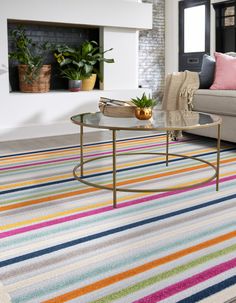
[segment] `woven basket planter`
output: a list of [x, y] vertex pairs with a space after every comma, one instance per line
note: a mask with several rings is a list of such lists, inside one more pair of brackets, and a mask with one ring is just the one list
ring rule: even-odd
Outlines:
[[19, 82], [20, 90], [21, 92], [32, 93], [44, 93], [49, 91], [50, 89], [51, 69], [51, 65], [43, 65], [39, 72], [39, 74], [38, 78], [31, 83], [27, 83], [25, 80], [25, 76], [28, 66], [26, 65], [20, 65], [18, 66], [19, 78]]

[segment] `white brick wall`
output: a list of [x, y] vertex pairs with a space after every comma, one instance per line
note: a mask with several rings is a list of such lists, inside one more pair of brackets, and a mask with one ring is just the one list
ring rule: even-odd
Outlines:
[[153, 3], [153, 28], [150, 30], [140, 31], [139, 38], [139, 84], [143, 87], [152, 88], [153, 96], [157, 98], [162, 95], [164, 85], [165, 69], [165, 0], [143, 0], [144, 3]]

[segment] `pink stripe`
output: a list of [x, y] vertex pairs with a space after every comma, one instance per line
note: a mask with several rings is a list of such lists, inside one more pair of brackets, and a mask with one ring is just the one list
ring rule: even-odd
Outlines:
[[23, 233], [34, 230], [39, 229], [50, 226], [55, 225], [69, 221], [71, 221], [85, 217], [109, 211], [113, 209], [113, 207], [112, 206], [109, 206], [93, 210], [78, 214], [70, 215], [72, 216], [64, 217], [60, 218], [49, 221], [47, 221], [28, 226], [5, 232], [0, 233], [0, 239], [3, 238], [5, 238], [9, 236], [13, 236], [14, 235]]
[[72, 157], [64, 159], [60, 159], [47, 161], [39, 162], [32, 163], [19, 165], [15, 166], [0, 168], [0, 171], [9, 170], [17, 169], [22, 168], [28, 167], [41, 165], [46, 164], [59, 162], [63, 162], [64, 161], [77, 159], [80, 157], [76, 156], [74, 157]]
[[[65, 158], [61, 159], [45, 161], [37, 162], [26, 164], [19, 165], [7, 167], [4, 167], [0, 168], [0, 171], [10, 170], [22, 168], [35, 166], [53, 163], [57, 163], [67, 161], [73, 160], [77, 160], [81, 157], [77, 156], [75, 156], [73, 157]], [[166, 144], [167, 143], [162, 143], [158, 144], [150, 145], [142, 147], [130, 148], [118, 150], [119, 152], [123, 152], [136, 150], [145, 149], [153, 147], [162, 146]], [[100, 153], [88, 155], [83, 158], [86, 158], [95, 157], [103, 155], [111, 154], [111, 152], [102, 152]], [[184, 141], [191, 141], [189, 140], [183, 140], [179, 141], [171, 142], [168, 144], [176, 144], [180, 143]]]
[[133, 302], [134, 303], [155, 303], [170, 297], [189, 288], [201, 283], [222, 273], [235, 267], [236, 267], [236, 258], [229, 261], [222, 263], [204, 271], [198, 274], [194, 275], [189, 278], [188, 278], [170, 286], [160, 290], [147, 296]]
[[[8, 231], [0, 233], [0, 239], [12, 236], [34, 230], [62, 223], [79, 219], [85, 217], [106, 212], [114, 209], [113, 208], [112, 206], [107, 206], [105, 207], [100, 208], [93, 210], [88, 211], [81, 213], [72, 215], [52, 220], [23, 227]], [[215, 180], [208, 183], [195, 188], [191, 188], [183, 190], [178, 190], [169, 192], [165, 192], [160, 194], [156, 194], [151, 196], [148, 196], [126, 202], [121, 203], [117, 205], [118, 208], [122, 208], [154, 200], [154, 199], [158, 199], [185, 192], [209, 186], [215, 184]], [[236, 179], [236, 174], [235, 176], [231, 176], [223, 178], [220, 181], [221, 183]]]
[[[178, 190], [174, 191], [164, 192], [160, 194], [156, 194], [151, 196], [146, 196], [139, 199], [130, 201], [125, 203], [122, 203], [118, 204], [118, 206], [119, 208], [133, 205], [138, 204], [145, 202], [147, 202], [151, 200], [158, 199], [186, 192], [194, 190], [201, 188], [207, 187], [215, 184], [217, 182], [214, 180], [210, 182], [199, 186], [197, 186], [194, 188], [190, 188], [182, 190]], [[234, 176], [231, 176], [223, 178], [220, 179], [219, 183], [223, 183], [228, 181], [236, 179], [236, 175], [232, 175]]]

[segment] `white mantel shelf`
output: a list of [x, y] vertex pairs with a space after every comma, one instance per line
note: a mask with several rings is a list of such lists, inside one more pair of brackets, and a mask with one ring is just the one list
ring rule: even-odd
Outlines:
[[142, 3], [134, 1], [116, 0], [49, 0], [19, 0], [21, 1], [13, 0], [7, 0], [1, 6], [1, 18], [5, 18], [17, 20], [26, 20], [46, 22], [91, 25], [109, 27], [117, 27], [139, 29], [148, 29], [152, 28], [152, 5], [147, 3]]
[[42, 97], [49, 97], [50, 99], [50, 95], [55, 95], [59, 96], [63, 95], [67, 97], [69, 96], [73, 96], [77, 98], [83, 97], [85, 96], [94, 97], [92, 96], [97, 96], [99, 97], [104, 95], [102, 94], [113, 93], [114, 91], [119, 92], [126, 91], [124, 90], [119, 89], [115, 90], [108, 90], [94, 89], [90, 91], [84, 91], [72, 92], [68, 90], [64, 89], [60, 90], [50, 90], [49, 92], [43, 93], [26, 93], [18, 91], [9, 92], [9, 96], [14, 98], [15, 97], [23, 96], [25, 98], [29, 98], [31, 99], [35, 97], [37, 98], [37, 97], [41, 98]]

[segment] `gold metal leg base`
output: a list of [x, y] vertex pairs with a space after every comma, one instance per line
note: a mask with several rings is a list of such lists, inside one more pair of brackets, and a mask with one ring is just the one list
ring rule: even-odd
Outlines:
[[[134, 188], [130, 189], [120, 187], [116, 187], [116, 191], [129, 192], [159, 192], [172, 191], [181, 190], [185, 189], [192, 188], [202, 185], [211, 181], [217, 177], [217, 167], [211, 163], [205, 160], [200, 159], [196, 157], [192, 157], [184, 155], [170, 153], [169, 156], [179, 157], [187, 159], [190, 159], [204, 163], [213, 168], [214, 172], [214, 174], [210, 177], [201, 182], [197, 182], [194, 184], [186, 186], [170, 187], [163, 188], [147, 189], [138, 189]], [[100, 185], [96, 183], [90, 182], [84, 179], [83, 179], [77, 175], [77, 170], [80, 166], [82, 164], [79, 164], [74, 168], [73, 173], [74, 177], [81, 182], [89, 186], [95, 187], [95, 188], [111, 190], [113, 191], [113, 186], [109, 185], [109, 186]], [[158, 153], [151, 152], [147, 153], [125, 153], [119, 154], [116, 156], [138, 155], [142, 154], [149, 155], [161, 155], [166, 156], [166, 154], [164, 153]], [[84, 161], [83, 164], [105, 158], [112, 157], [111, 155], [106, 155], [108, 156], [104, 156], [98, 157]], [[116, 203], [112, 206], [116, 207]]]

